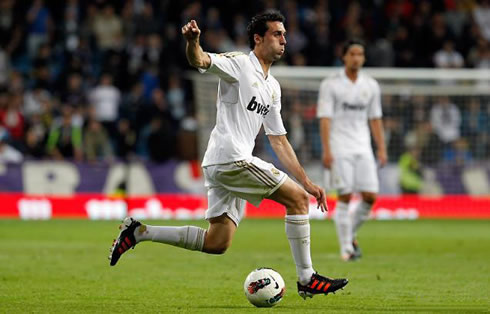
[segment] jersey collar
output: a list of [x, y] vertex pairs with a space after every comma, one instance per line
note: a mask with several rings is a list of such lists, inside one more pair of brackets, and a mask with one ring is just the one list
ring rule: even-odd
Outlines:
[[257, 57], [252, 50], [249, 55], [250, 58], [252, 63], [254, 66], [255, 70], [262, 74], [262, 77], [265, 79], [269, 77], [269, 73], [270, 71], [264, 75], [264, 73], [261, 65]]
[[361, 71], [358, 72], [358, 76], [356, 81], [354, 82], [350, 80], [347, 76], [345, 72], [345, 68], [342, 68], [340, 72], [340, 74], [342, 78], [344, 81], [354, 85], [357, 85], [362, 79], [362, 75]]

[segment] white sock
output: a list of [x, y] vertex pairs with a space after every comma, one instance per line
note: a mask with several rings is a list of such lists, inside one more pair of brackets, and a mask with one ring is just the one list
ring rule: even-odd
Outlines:
[[349, 216], [348, 208], [348, 204], [343, 202], [338, 201], [336, 206], [335, 213], [335, 221], [338, 238], [340, 246], [341, 255], [344, 256], [344, 255], [353, 253], [353, 249], [352, 242], [353, 241], [352, 234], [352, 227], [351, 220]]
[[310, 250], [310, 232], [309, 215], [286, 215], [285, 220], [285, 227], [286, 233], [291, 249], [294, 260], [299, 281], [303, 285], [308, 284], [314, 272], [311, 259]]
[[369, 217], [370, 211], [372, 207], [372, 205], [363, 201], [361, 201], [354, 209], [352, 212], [351, 216], [352, 226], [352, 235], [354, 239], [359, 228]]
[[203, 248], [206, 230], [202, 228], [193, 226], [184, 226], [180, 227], [166, 226], [159, 226], [143, 225], [143, 224], [135, 230], [135, 238], [137, 242], [150, 240], [154, 242], [159, 242], [179, 247], [190, 250], [202, 251]]

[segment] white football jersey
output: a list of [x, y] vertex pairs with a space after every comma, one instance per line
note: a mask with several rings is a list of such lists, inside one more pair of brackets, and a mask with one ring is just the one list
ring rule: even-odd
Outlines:
[[217, 113], [216, 124], [211, 133], [206, 152], [202, 163], [203, 167], [211, 165], [223, 164], [252, 158], [252, 152], [255, 145], [255, 139], [263, 124], [266, 135], [282, 135], [287, 134], [280, 114], [281, 106], [281, 92], [279, 83], [270, 73], [264, 79], [263, 71], [258, 59], [252, 51], [249, 55], [238, 52], [217, 54], [208, 53], [211, 59], [211, 66], [207, 69], [199, 69], [200, 73], [207, 72], [215, 74], [219, 77], [217, 101]]
[[359, 73], [357, 80], [353, 82], [347, 77], [344, 69], [337, 73], [323, 80], [319, 90], [317, 114], [317, 118], [330, 118], [331, 122], [330, 133], [330, 146], [331, 150], [334, 155], [347, 155], [355, 153], [372, 153], [371, 142], [371, 138], [368, 120], [382, 117], [382, 111], [380, 97], [380, 87], [376, 80], [369, 76], [363, 73]]

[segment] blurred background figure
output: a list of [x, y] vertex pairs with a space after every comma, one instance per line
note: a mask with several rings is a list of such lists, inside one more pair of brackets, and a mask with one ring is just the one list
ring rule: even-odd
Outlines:
[[23, 155], [16, 149], [7, 143], [8, 139], [8, 131], [0, 126], [0, 164], [11, 163], [19, 163], [23, 161]]
[[423, 184], [422, 168], [419, 160], [420, 154], [420, 149], [414, 144], [412, 144], [407, 147], [407, 151], [401, 155], [398, 163], [400, 174], [400, 187], [402, 192], [406, 194], [418, 194], [422, 190]]
[[114, 159], [112, 145], [109, 138], [108, 134], [100, 122], [93, 119], [90, 119], [87, 123], [84, 132], [83, 136], [85, 160], [89, 162], [94, 162], [101, 161], [110, 162]]
[[53, 125], [49, 133], [46, 146], [46, 151], [49, 156], [57, 160], [72, 159], [79, 161], [83, 160], [82, 131], [82, 127], [73, 122], [73, 109], [67, 105], [63, 105], [61, 109], [61, 116], [56, 119], [53, 123]]

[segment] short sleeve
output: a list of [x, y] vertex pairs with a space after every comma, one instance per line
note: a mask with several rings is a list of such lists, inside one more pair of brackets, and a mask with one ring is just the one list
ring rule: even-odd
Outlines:
[[280, 111], [281, 111], [281, 103], [279, 98], [279, 101], [275, 102], [270, 111], [266, 116], [264, 120], [264, 128], [266, 135], [283, 135], [288, 134], [286, 130], [283, 123]]
[[211, 64], [208, 69], [198, 68], [200, 73], [205, 73], [205, 72], [213, 74], [230, 83], [237, 82], [241, 71], [241, 64], [240, 60], [241, 56], [246, 56], [241, 52], [229, 52], [220, 54], [208, 53], [211, 60]]
[[332, 117], [333, 113], [334, 105], [335, 100], [332, 87], [332, 82], [326, 78], [321, 84], [319, 90], [318, 100], [317, 105], [317, 118], [327, 118]]
[[379, 83], [373, 80], [373, 81], [372, 87], [373, 91], [373, 95], [370, 103], [369, 106], [368, 118], [370, 119], [374, 119], [381, 118], [382, 116], [381, 94], [381, 92], [380, 88]]

